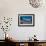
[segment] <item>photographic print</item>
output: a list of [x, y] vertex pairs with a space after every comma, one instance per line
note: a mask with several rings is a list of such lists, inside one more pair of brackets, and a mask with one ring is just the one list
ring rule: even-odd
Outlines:
[[34, 20], [35, 22], [34, 17], [36, 15], [32, 14], [18, 14], [18, 26], [34, 26]]

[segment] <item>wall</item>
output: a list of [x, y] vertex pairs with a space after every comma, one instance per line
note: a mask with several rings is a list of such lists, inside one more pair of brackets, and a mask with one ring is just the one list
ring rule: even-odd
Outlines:
[[[8, 17], [12, 17], [13, 19], [12, 25], [10, 31], [7, 32], [11, 35], [13, 36], [10, 36], [15, 38], [13, 39], [22, 40], [26, 40], [30, 38], [28, 37], [32, 37], [35, 33], [37, 35], [37, 39], [41, 40], [45, 40], [46, 39], [45, 36], [46, 32], [45, 34], [46, 27], [45, 29], [46, 25], [45, 27], [45, 20], [46, 10], [46, 6], [43, 5], [43, 7], [36, 8], [36, 9], [30, 6], [29, 1], [27, 0], [0, 0], [0, 18], [5, 16]], [[18, 14], [35, 14], [35, 26], [33, 27], [18, 27]], [[0, 35], [3, 35], [1, 33], [5, 34], [1, 31], [0, 30]], [[4, 37], [0, 36], [0, 39], [4, 39]]]

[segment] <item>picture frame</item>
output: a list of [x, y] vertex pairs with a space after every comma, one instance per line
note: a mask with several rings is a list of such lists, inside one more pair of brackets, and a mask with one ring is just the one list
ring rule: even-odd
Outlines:
[[34, 26], [35, 24], [35, 14], [18, 14], [18, 26]]

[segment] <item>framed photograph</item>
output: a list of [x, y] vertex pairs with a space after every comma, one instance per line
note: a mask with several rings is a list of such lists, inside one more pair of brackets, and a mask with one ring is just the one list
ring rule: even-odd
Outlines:
[[34, 26], [35, 24], [35, 15], [33, 14], [18, 14], [18, 26]]

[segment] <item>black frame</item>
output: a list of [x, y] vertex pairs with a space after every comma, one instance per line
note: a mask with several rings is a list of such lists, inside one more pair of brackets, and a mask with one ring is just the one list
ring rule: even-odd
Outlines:
[[[35, 14], [18, 14], [18, 21], [18, 26], [27, 26], [25, 27], [31, 26], [29, 27], [35, 26]], [[19, 18], [20, 20], [19, 16], [20, 16], [24, 15], [22, 16], [26, 15], [24, 16], [28, 15], [32, 15], [33, 17], [33, 25], [20, 25], [19, 22]]]

